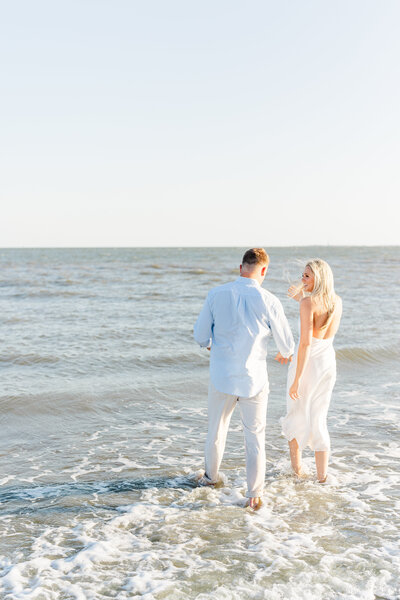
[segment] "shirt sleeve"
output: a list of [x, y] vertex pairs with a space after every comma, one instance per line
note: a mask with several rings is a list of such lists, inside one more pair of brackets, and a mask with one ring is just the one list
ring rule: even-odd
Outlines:
[[274, 340], [279, 351], [284, 358], [287, 358], [294, 353], [294, 345], [295, 347], [293, 336], [282, 306], [279, 300], [276, 299], [276, 303], [271, 308], [269, 315], [270, 318], [269, 323], [273, 336]]
[[209, 301], [208, 295], [196, 322], [194, 326], [194, 337], [197, 343], [202, 347], [210, 347], [212, 342], [213, 317], [210, 306]]

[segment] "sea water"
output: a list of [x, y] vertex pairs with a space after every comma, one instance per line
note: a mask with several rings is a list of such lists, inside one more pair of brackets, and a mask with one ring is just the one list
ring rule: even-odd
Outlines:
[[192, 328], [209, 288], [236, 279], [243, 248], [163, 249], [9, 249], [0, 251], [1, 390], [0, 395], [0, 595], [1, 599], [73, 600], [119, 598], [224, 600], [267, 599], [400, 599], [399, 356], [400, 325], [398, 317], [400, 248], [303, 247], [269, 249], [271, 263], [264, 286], [279, 297], [296, 336], [299, 305], [285, 295], [291, 279], [299, 275], [307, 259], [318, 256], [330, 262], [344, 309], [341, 327], [335, 339], [338, 373], [328, 418], [332, 447], [327, 486], [316, 483], [312, 452], [304, 452], [307, 479], [297, 481], [291, 473], [286, 442], [280, 432], [279, 419], [284, 413], [286, 367], [272, 361], [277, 349], [270, 338], [268, 365], [271, 386], [266, 431], [267, 467], [263, 508], [257, 514], [244, 507], [246, 487], [244, 445], [239, 415], [233, 415], [218, 488], [196, 488], [193, 476], [203, 468], [209, 355], [193, 341]]

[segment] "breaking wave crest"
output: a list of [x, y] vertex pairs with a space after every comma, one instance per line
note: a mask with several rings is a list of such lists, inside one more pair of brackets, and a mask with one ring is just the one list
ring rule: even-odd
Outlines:
[[398, 347], [393, 345], [394, 346], [379, 346], [370, 348], [366, 348], [354, 346], [336, 349], [336, 357], [338, 362], [344, 364], [380, 364], [398, 360], [400, 356], [400, 351]]

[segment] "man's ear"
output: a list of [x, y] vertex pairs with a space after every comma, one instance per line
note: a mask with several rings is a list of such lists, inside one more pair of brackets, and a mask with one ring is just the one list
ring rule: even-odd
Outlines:
[[242, 271], [242, 264], [240, 264], [240, 275]]
[[269, 267], [265, 266], [263, 268], [262, 266], [261, 272], [261, 276], [263, 276], [263, 278], [266, 274], [268, 268]]

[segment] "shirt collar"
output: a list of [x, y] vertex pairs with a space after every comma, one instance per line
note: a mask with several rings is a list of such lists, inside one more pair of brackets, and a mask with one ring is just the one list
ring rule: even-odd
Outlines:
[[239, 276], [236, 281], [242, 284], [258, 287], [261, 287], [257, 280], [256, 280], [252, 278]]

